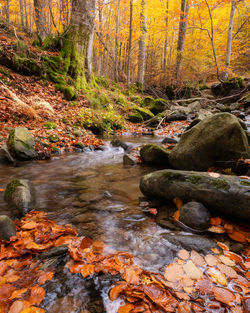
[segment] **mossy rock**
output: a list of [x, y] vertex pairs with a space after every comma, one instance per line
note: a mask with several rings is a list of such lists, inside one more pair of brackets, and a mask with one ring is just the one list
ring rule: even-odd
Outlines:
[[122, 105], [124, 108], [127, 104], [127, 101], [125, 97], [121, 95], [115, 100], [116, 103]]
[[49, 138], [48, 138], [51, 143], [55, 143], [59, 141], [59, 139], [58, 135], [54, 134], [55, 135], [50, 135]]
[[244, 88], [244, 86], [243, 79], [240, 77], [234, 77], [225, 82], [216, 84], [213, 84], [211, 88], [212, 93], [216, 96], [224, 97], [230, 95], [236, 91], [238, 91]]
[[154, 117], [154, 114], [149, 110], [145, 108], [141, 108], [137, 106], [134, 106], [133, 111], [134, 113], [138, 113], [142, 116], [143, 120], [148, 120], [153, 117]]
[[145, 97], [143, 100], [142, 98], [141, 104], [143, 107], [147, 107], [153, 105], [155, 103], [155, 99], [153, 98], [154, 97], [149, 96]]
[[143, 194], [154, 199], [160, 199], [171, 200], [176, 197], [180, 198], [184, 203], [192, 201], [196, 201], [203, 204], [208, 209], [214, 212], [214, 214], [227, 217], [229, 216], [240, 219], [244, 221], [250, 221], [250, 205], [249, 182], [245, 179], [240, 178], [232, 175], [221, 175], [218, 177], [213, 177], [210, 173], [193, 171], [173, 170], [162, 170], [143, 176], [140, 183], [140, 188]]
[[143, 122], [143, 118], [141, 114], [138, 112], [131, 114], [128, 116], [128, 121], [132, 122], [133, 123], [141, 123]]
[[36, 60], [30, 59], [26, 57], [21, 57], [17, 55], [15, 55], [13, 59], [13, 64], [14, 70], [21, 74], [27, 75], [28, 76], [32, 75], [39, 76], [42, 74], [42, 68], [41, 66]]
[[80, 149], [84, 149], [85, 147], [85, 145], [81, 142], [77, 142], [75, 145], [76, 148]]
[[29, 180], [21, 179], [13, 179], [7, 184], [4, 195], [4, 199], [8, 204], [10, 208], [12, 211], [13, 215], [17, 215], [22, 216], [24, 215], [31, 210], [34, 209], [35, 203], [35, 190], [33, 185]]
[[74, 87], [70, 86], [68, 86], [64, 88], [63, 92], [66, 99], [66, 100], [71, 101], [77, 99], [78, 96], [76, 92], [75, 91]]
[[18, 160], [22, 160], [20, 161], [34, 159], [37, 155], [37, 153], [34, 147], [35, 147], [35, 141], [32, 135], [27, 128], [21, 127], [17, 128], [15, 128], [10, 131], [7, 143], [8, 149], [9, 150], [11, 155]]
[[56, 129], [57, 127], [57, 125], [53, 122], [47, 121], [49, 122], [45, 122], [43, 126], [47, 129], [49, 130], [50, 129]]
[[167, 96], [169, 100], [174, 100], [175, 98], [175, 90], [174, 90], [175, 88], [173, 86], [167, 85], [165, 91]]
[[159, 113], [161, 113], [166, 109], [167, 105], [167, 101], [163, 99], [156, 99], [152, 105], [150, 107], [150, 111], [155, 115]]
[[169, 151], [160, 146], [153, 144], [148, 144], [144, 146], [143, 146], [140, 151], [140, 156], [142, 160], [142, 162], [147, 164], [159, 166], [163, 165], [167, 167], [171, 168], [169, 161]]

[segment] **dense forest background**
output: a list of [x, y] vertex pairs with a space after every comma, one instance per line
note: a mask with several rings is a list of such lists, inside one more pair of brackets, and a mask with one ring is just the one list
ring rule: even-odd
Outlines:
[[[194, 81], [199, 82], [213, 81], [217, 78], [224, 79], [229, 74], [230, 76], [246, 74], [249, 69], [248, 49], [249, 45], [249, 6], [245, 0], [148, 0], [90, 0], [86, 1], [54, 0], [0, 0], [0, 19], [10, 25], [19, 37], [20, 31], [34, 39], [36, 34], [40, 41], [41, 46], [45, 46], [55, 37], [63, 39], [76, 20], [79, 13], [86, 11], [85, 20], [92, 24], [88, 33], [88, 72], [92, 69], [95, 74], [101, 76], [107, 75], [114, 80], [130, 83], [137, 82], [164, 86], [178, 82]], [[91, 57], [93, 61], [91, 66]]]

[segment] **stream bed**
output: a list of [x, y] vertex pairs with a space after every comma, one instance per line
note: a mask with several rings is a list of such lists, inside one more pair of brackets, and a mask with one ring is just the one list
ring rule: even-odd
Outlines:
[[[135, 262], [144, 269], [155, 272], [162, 272], [167, 264], [173, 261], [177, 248], [165, 239], [172, 231], [157, 224], [153, 216], [144, 212], [140, 204], [141, 195], [139, 188], [139, 181], [141, 176], [154, 170], [150, 167], [140, 166], [124, 166], [122, 161], [124, 153], [123, 148], [113, 148], [108, 143], [104, 151], [95, 151], [87, 153], [72, 154], [57, 156], [49, 161], [36, 161], [23, 163], [18, 167], [0, 166], [0, 188], [5, 188], [7, 183], [13, 178], [22, 178], [31, 180], [35, 184], [37, 202], [36, 209], [48, 212], [50, 218], [61, 224], [73, 224], [80, 234], [91, 238], [101, 240], [116, 251], [126, 251], [132, 253], [135, 257]], [[71, 274], [59, 264], [58, 273], [51, 281], [46, 283], [45, 288], [47, 292], [41, 306], [50, 313], [59, 312], [70, 313], [89, 312], [94, 313], [103, 312], [116, 313], [120, 300], [111, 303], [108, 298], [108, 292], [113, 282], [120, 279], [109, 275], [101, 275], [95, 278], [85, 279], [79, 274], [75, 275]], [[126, 142], [132, 143], [135, 147], [143, 143], [160, 142], [159, 138], [148, 137], [132, 138], [127, 137]], [[1, 214], [8, 214], [7, 206], [3, 199], [3, 193], [1, 193], [0, 200]], [[181, 236], [190, 236], [187, 232], [181, 231]]]

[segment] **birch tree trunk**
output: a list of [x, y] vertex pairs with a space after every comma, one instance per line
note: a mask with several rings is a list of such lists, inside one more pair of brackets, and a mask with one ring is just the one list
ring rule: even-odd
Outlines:
[[129, 33], [128, 51], [128, 69], [127, 84], [130, 85], [131, 81], [131, 58], [132, 40], [132, 36], [133, 30], [132, 26], [133, 22], [133, 0], [130, 0], [130, 16]]
[[78, 89], [82, 89], [86, 87], [87, 80], [90, 79], [91, 73], [91, 61], [92, 57], [93, 37], [94, 26], [95, 10], [95, 0], [72, 0], [72, 14], [70, 24], [65, 36], [63, 49], [62, 51], [62, 55], [65, 61], [65, 69], [68, 74], [75, 80], [75, 87]]
[[119, 79], [119, 72], [118, 55], [118, 47], [119, 41], [118, 43], [118, 38], [120, 23], [120, 4], [121, 0], [118, 0], [117, 7], [116, 27], [115, 40], [115, 73], [114, 73], [116, 83]]
[[227, 43], [226, 54], [225, 59], [225, 63], [226, 67], [229, 67], [230, 63], [231, 52], [232, 44], [232, 36], [234, 20], [235, 13], [236, 7], [236, 0], [231, 0], [231, 8], [230, 19], [228, 28]]
[[147, 34], [146, 15], [146, 11], [145, 13], [146, 7], [146, 0], [141, 0], [141, 6], [140, 25], [141, 33], [139, 41], [139, 45], [138, 64], [138, 76], [137, 80], [143, 87], [144, 82], [145, 72], [146, 52], [146, 44]]
[[46, 35], [45, 22], [45, 5], [44, 0], [34, 0], [35, 19], [35, 21], [37, 32], [38, 37], [41, 42], [45, 39]]
[[184, 47], [185, 43], [185, 39], [187, 26], [187, 22], [189, 9], [189, 4], [188, 0], [181, 0], [181, 13], [179, 25], [179, 31], [177, 47], [176, 67], [175, 77], [177, 81], [178, 80], [182, 64]]

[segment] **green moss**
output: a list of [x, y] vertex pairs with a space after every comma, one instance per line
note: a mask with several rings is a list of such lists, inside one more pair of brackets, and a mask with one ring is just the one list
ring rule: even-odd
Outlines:
[[128, 117], [128, 121], [132, 122], [133, 123], [141, 123], [143, 122], [143, 118], [139, 112], [135, 112], [137, 113], [130, 114]]
[[142, 100], [141, 105], [144, 107], [153, 105], [155, 103], [155, 99], [153, 97], [149, 96], [146, 97]]
[[57, 125], [55, 123], [51, 122], [47, 121], [49, 122], [45, 122], [43, 126], [47, 129], [56, 129], [57, 127]]
[[50, 135], [48, 139], [49, 139], [50, 142], [55, 143], [59, 141], [58, 135], [54, 134], [55, 135]]
[[78, 102], [76, 101], [71, 101], [69, 104], [70, 107], [73, 107], [78, 105]]
[[82, 143], [81, 142], [77, 142], [75, 145], [75, 147], [76, 147], [80, 149], [84, 149], [85, 147], [86, 146]]
[[227, 189], [229, 186], [226, 180], [224, 179], [214, 179], [211, 183], [212, 185], [218, 189]]
[[250, 186], [250, 182], [245, 180], [241, 180], [240, 183], [242, 186]]
[[163, 99], [156, 99], [152, 105], [150, 105], [150, 111], [155, 114], [155, 115], [164, 111], [166, 107], [167, 103], [167, 101]]
[[74, 89], [74, 87], [70, 86], [66, 86], [68, 87], [65, 87], [63, 91], [66, 99], [70, 101], [77, 99], [78, 96]]
[[155, 116], [154, 115], [150, 110], [149, 110], [145, 108], [141, 108], [137, 106], [135, 106], [133, 107], [133, 111], [134, 113], [138, 113], [142, 116], [143, 120], [147, 120]]
[[199, 90], [206, 90], [210, 88], [205, 84], [200, 84], [199, 86]]
[[127, 106], [127, 101], [125, 97], [121, 95], [119, 95], [119, 96], [115, 101], [116, 103], [124, 107]]
[[109, 83], [107, 79], [103, 77], [94, 76], [93, 79], [98, 85], [104, 87], [105, 89], [109, 89]]
[[6, 187], [4, 195], [4, 200], [6, 201], [10, 200], [12, 195], [15, 191], [17, 187], [21, 186], [25, 186], [22, 184], [21, 184], [20, 180], [16, 179], [13, 179]]
[[42, 73], [42, 69], [41, 67], [35, 60], [24, 57], [21, 57], [17, 55], [15, 55], [13, 59], [13, 66], [14, 66], [16, 71], [23, 74], [27, 75], [31, 75], [40, 76]]
[[8, 77], [10, 77], [10, 75], [9, 71], [4, 68], [0, 67], [0, 73]]
[[140, 96], [132, 96], [130, 99], [131, 101], [137, 103], [141, 103], [142, 99]]
[[163, 173], [163, 177], [164, 176], [171, 179], [176, 179], [183, 178], [182, 174], [173, 172], [164, 171]]
[[192, 184], [196, 184], [200, 182], [201, 180], [201, 176], [195, 175], [191, 176], [193, 177], [189, 177], [186, 179], [192, 183]]

